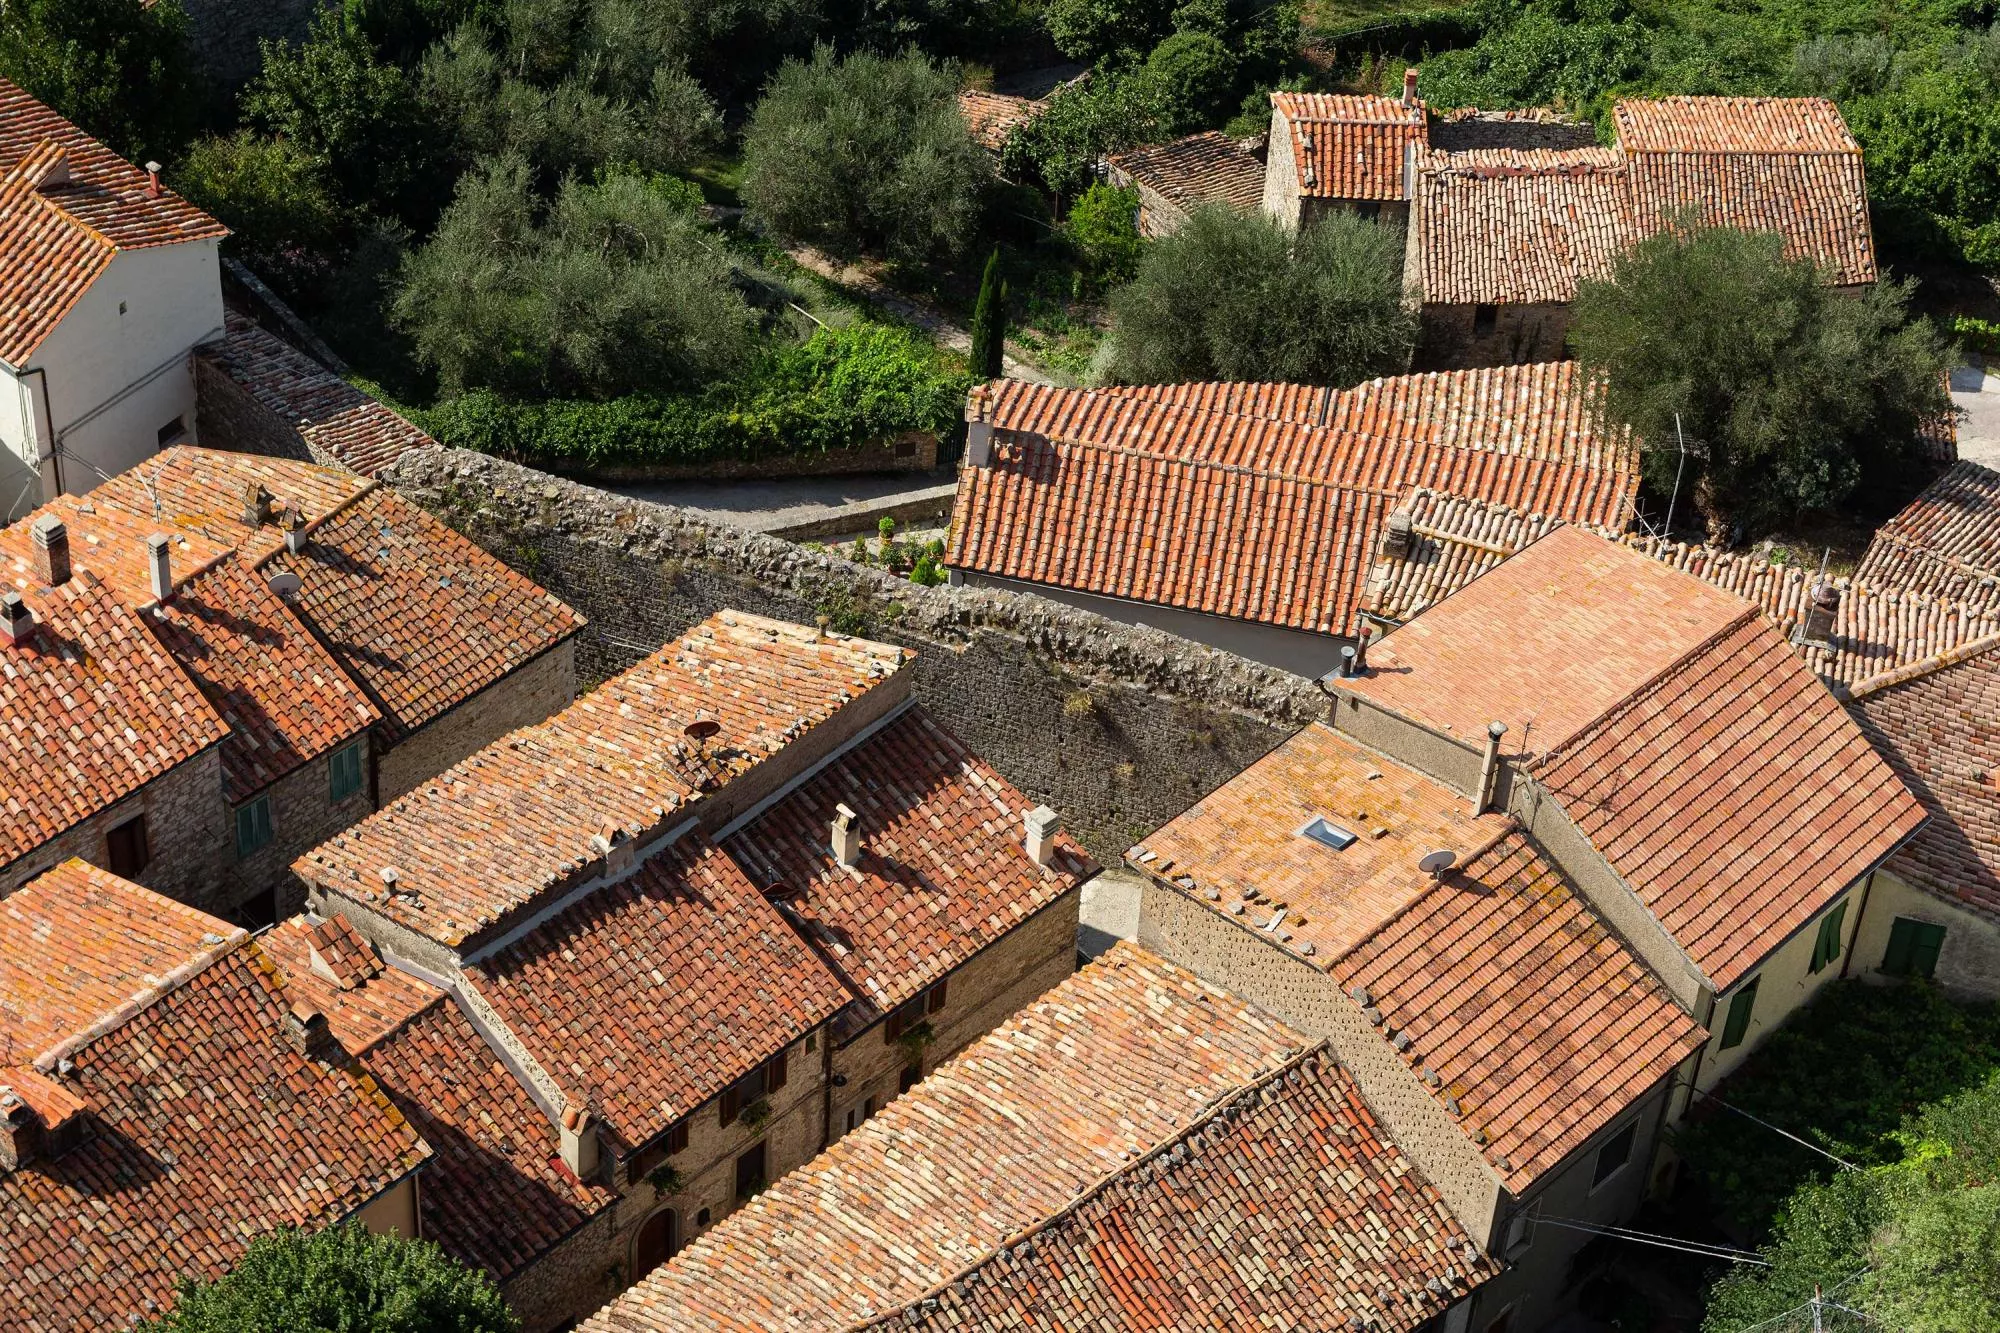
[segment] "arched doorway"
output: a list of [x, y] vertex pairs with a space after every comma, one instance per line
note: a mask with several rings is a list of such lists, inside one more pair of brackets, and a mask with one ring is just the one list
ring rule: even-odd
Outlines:
[[634, 1239], [633, 1281], [637, 1282], [673, 1255], [679, 1247], [680, 1241], [677, 1214], [671, 1209], [660, 1209], [645, 1220]]

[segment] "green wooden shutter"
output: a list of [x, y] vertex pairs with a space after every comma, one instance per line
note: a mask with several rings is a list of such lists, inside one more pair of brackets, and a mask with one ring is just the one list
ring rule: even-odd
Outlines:
[[331, 757], [329, 766], [330, 782], [330, 799], [336, 802], [342, 800], [360, 790], [362, 783], [362, 748], [359, 742], [335, 752]]
[[236, 816], [236, 839], [239, 858], [245, 857], [271, 842], [274, 834], [268, 797], [260, 797], [238, 810]]
[[1893, 922], [1888, 943], [1880, 970], [1887, 975], [1932, 978], [1946, 932], [1945, 927], [1910, 918], [1898, 917]]
[[1885, 974], [1900, 976], [1908, 974], [1912, 928], [1919, 923], [1910, 919], [1898, 917], [1894, 919], [1882, 962], [1879, 970]]
[[1809, 971], [1816, 974], [1841, 956], [1841, 935], [1846, 903], [1842, 901], [1821, 922], [1815, 944]]
[[1721, 1048], [1726, 1050], [1740, 1044], [1745, 1036], [1750, 1022], [1761, 977], [1753, 979], [1734, 996], [1726, 1019]]

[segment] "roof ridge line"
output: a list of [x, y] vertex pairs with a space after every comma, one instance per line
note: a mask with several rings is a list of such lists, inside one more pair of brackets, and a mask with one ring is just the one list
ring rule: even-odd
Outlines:
[[[1331, 976], [1334, 968], [1354, 955], [1363, 947], [1413, 911], [1442, 881], [1441, 875], [1378, 922], [1364, 934], [1327, 960], [1323, 969]], [[1526, 834], [1526, 828], [1517, 817], [1507, 812], [1504, 825], [1443, 873], [1464, 869], [1491, 852], [1507, 839], [1517, 833]], [[1561, 877], [1561, 868], [1551, 859], [1550, 864]]]
[[1912, 681], [1966, 661], [2000, 647], [2000, 633], [1992, 633], [1910, 663], [1865, 678], [1845, 688], [1845, 702], [1855, 702], [1892, 687]]
[[[357, 473], [365, 483], [351, 495], [322, 514], [306, 522], [303, 531], [310, 534], [355, 506], [362, 500], [382, 487], [384, 483], [379, 477], [370, 477]], [[250, 562], [252, 569], [259, 570], [288, 549], [283, 543]]]
[[[248, 930], [233, 927], [229, 934], [220, 938], [78, 1030], [56, 1042], [32, 1059], [30, 1064], [38, 1072], [48, 1074], [62, 1062], [96, 1041], [116, 1031], [162, 1000], [185, 986], [211, 967], [252, 939]], [[205, 941], [213, 932], [204, 934]]]
[[[1109, 1189], [1207, 1127], [1234, 1104], [1255, 1094], [1297, 1069], [1318, 1054], [1344, 1069], [1325, 1038], [1305, 1046], [1268, 1071], [1231, 1088], [1204, 1103], [1179, 1130], [1129, 1162], [1106, 1173], [1071, 1198], [1062, 1208], [1014, 1231], [918, 1294], [860, 1321], [843, 1326], [844, 1333], [864, 1333], [959, 1284], [1000, 1255], [1039, 1236], [1079, 1212], [1085, 1205], [1102, 1197]], [[1406, 1159], [1410, 1155], [1391, 1139], [1391, 1143]]]
[[[1745, 610], [1734, 616], [1719, 629], [1679, 655], [1607, 707], [1570, 737], [1564, 745], [1553, 748], [1528, 764], [1531, 771], [1544, 772], [1553, 767], [1564, 753], [1581, 745], [1600, 731], [1610, 720], [1627, 712], [1645, 695], [1692, 660], [1749, 622], [1761, 622], [1776, 632], [1762, 607], [1729, 590], [1692, 574], [1685, 574], [1726, 595], [1746, 603]], [[1781, 638], [1789, 656], [1810, 671], [1792, 649], [1792, 645]]]

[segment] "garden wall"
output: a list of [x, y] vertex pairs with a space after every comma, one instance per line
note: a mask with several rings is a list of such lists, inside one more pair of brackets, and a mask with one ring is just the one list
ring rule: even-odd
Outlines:
[[916, 647], [915, 693], [939, 718], [1018, 786], [1061, 811], [1072, 831], [1101, 861], [1112, 865], [1131, 844], [1248, 765], [1297, 728], [1326, 714], [1327, 701], [1313, 682], [1148, 628], [1125, 625], [1028, 594], [964, 587], [925, 588], [784, 540], [705, 521], [686, 511], [615, 496], [483, 455], [428, 447], [406, 454], [386, 475], [391, 484], [583, 612], [591, 622], [578, 640], [577, 673], [586, 686], [624, 668], [723, 606], [809, 623], [824, 615], [834, 628]]

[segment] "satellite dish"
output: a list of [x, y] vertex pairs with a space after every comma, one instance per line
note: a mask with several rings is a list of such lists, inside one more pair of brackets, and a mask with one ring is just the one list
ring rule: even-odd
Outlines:
[[302, 585], [299, 576], [287, 571], [281, 571], [271, 575], [268, 585], [273, 592], [281, 596], [289, 596], [297, 593]]
[[712, 719], [699, 719], [686, 725], [683, 734], [688, 738], [702, 743], [718, 734], [721, 728], [719, 722]]
[[1426, 854], [1418, 861], [1418, 868], [1434, 878], [1440, 877], [1456, 864], [1456, 854], [1448, 850], [1437, 850]]

